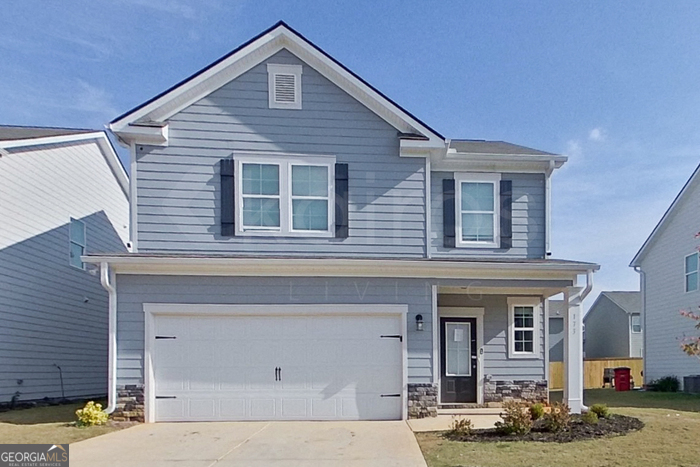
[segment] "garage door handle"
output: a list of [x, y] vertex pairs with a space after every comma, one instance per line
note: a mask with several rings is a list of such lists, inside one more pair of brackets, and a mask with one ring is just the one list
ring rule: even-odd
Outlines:
[[174, 396], [156, 396], [155, 399], [175, 399], [178, 397]]
[[174, 336], [155, 336], [155, 339], [176, 339], [176, 337]]
[[281, 381], [281, 368], [277, 367], [275, 369], [275, 381]]
[[401, 397], [401, 394], [383, 394], [379, 396], [383, 398], [386, 397]]

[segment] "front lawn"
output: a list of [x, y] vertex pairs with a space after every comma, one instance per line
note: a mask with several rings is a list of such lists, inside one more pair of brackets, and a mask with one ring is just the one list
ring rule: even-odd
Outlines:
[[598, 467], [603, 465], [628, 466], [698, 466], [697, 442], [700, 430], [700, 397], [677, 393], [616, 392], [609, 389], [587, 390], [584, 398], [587, 405], [606, 402], [612, 408], [612, 412], [641, 419], [646, 425], [641, 431], [618, 437], [559, 444], [531, 442], [465, 443], [446, 440], [438, 433], [417, 433], [416, 435], [429, 467], [466, 466], [559, 466], [565, 465]]
[[6, 444], [69, 444], [120, 429], [114, 426], [100, 426], [80, 428], [71, 425], [76, 420], [75, 411], [85, 405], [84, 403], [75, 403], [73, 404], [33, 408], [16, 410], [0, 413], [0, 442]]

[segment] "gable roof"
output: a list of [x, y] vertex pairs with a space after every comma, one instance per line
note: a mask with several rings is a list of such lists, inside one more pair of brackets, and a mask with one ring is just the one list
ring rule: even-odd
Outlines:
[[652, 231], [632, 260], [629, 265], [631, 267], [638, 267], [641, 265], [641, 261], [648, 251], [651, 246], [658, 237], [670, 220], [679, 204], [689, 198], [690, 187], [695, 184], [696, 180], [700, 180], [698, 176], [700, 172], [700, 165], [698, 165], [690, 177], [684, 185], [681, 190]]
[[583, 319], [584, 323], [595, 310], [600, 300], [605, 297], [615, 304], [619, 308], [627, 314], [637, 313], [641, 313], [641, 292], [637, 291], [602, 291], [588, 310]]
[[125, 169], [115, 151], [105, 131], [100, 130], [42, 127], [28, 127], [22, 126], [0, 125], [0, 157], [10, 154], [12, 149], [55, 144], [66, 144], [91, 140], [95, 141], [125, 195], [129, 199], [129, 179]]
[[29, 139], [40, 138], [54, 136], [61, 136], [95, 132], [94, 130], [51, 127], [20, 126], [4, 125], [0, 125], [0, 141], [5, 141]]
[[[218, 60], [144, 103], [121, 115], [110, 123], [109, 128], [121, 137], [120, 132], [126, 132], [129, 126], [142, 127], [165, 122], [169, 117], [219, 88], [242, 74], [284, 48], [288, 50], [367, 107], [402, 133], [425, 137], [431, 145], [444, 147], [444, 137], [368, 83], [285, 23], [281, 21]], [[144, 130], [140, 128], [135, 134], [141, 135]], [[167, 133], [163, 132], [161, 137], [167, 138]]]
[[455, 149], [458, 153], [489, 155], [534, 155], [555, 156], [555, 154], [526, 147], [502, 141], [470, 140], [462, 140], [452, 139], [449, 144], [449, 149]]

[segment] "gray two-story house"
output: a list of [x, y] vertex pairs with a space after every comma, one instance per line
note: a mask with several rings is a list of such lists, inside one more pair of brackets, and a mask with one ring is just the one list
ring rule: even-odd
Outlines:
[[131, 151], [131, 254], [94, 256], [87, 260], [101, 265], [112, 308], [110, 409], [119, 417], [148, 421], [390, 419], [433, 415], [442, 404], [483, 404], [513, 398], [540, 400], [548, 398], [545, 298], [563, 293], [566, 309], [567, 387], [565, 397], [574, 411], [582, 410], [581, 301], [590, 289], [595, 264], [549, 259], [550, 176], [567, 158], [503, 142], [447, 140], [285, 24], [281, 22], [199, 72], [113, 121], [110, 128]]

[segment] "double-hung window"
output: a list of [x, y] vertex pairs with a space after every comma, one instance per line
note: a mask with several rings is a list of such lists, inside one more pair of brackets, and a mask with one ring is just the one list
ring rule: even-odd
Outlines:
[[638, 313], [634, 313], [632, 314], [631, 315], [631, 329], [633, 333], [641, 333], [642, 329], [641, 319], [641, 315]]
[[84, 222], [77, 219], [71, 218], [69, 226], [69, 264], [74, 267], [81, 269], [84, 269], [84, 264], [80, 258], [85, 254], [86, 242], [86, 227]]
[[333, 179], [335, 158], [327, 156], [243, 155], [236, 157], [236, 180], [241, 180], [236, 185], [236, 200], [238, 217], [237, 232], [242, 235], [321, 236], [333, 236], [334, 216], [334, 183]]
[[512, 298], [508, 300], [509, 314], [509, 356], [512, 358], [539, 358], [540, 352], [539, 338], [540, 332], [540, 318], [541, 300], [533, 298]]
[[499, 210], [498, 210], [500, 174], [455, 173], [456, 188], [456, 247], [499, 247]]
[[685, 257], [685, 292], [692, 292], [698, 290], [698, 270], [699, 268], [698, 253], [696, 252]]

